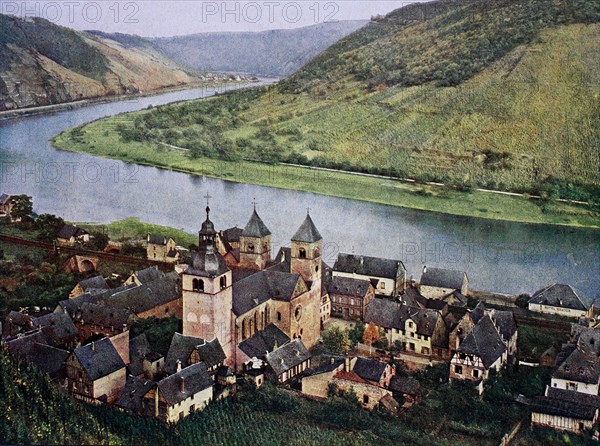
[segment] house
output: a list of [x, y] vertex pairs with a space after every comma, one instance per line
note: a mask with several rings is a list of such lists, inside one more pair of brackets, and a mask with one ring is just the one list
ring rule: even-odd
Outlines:
[[485, 305], [480, 301], [475, 308], [467, 311], [453, 328], [449, 335], [449, 348], [454, 353], [466, 337], [485, 314]]
[[[468, 381], [480, 384], [488, 378], [490, 369], [494, 369], [498, 371], [506, 364], [508, 356], [508, 350], [506, 345], [503, 340], [501, 335], [488, 315], [482, 317], [462, 342], [452, 357], [450, 365], [450, 381]], [[479, 386], [480, 394], [482, 391], [482, 386]]]
[[359, 401], [363, 407], [371, 410], [378, 406], [383, 398], [392, 395], [391, 391], [380, 386], [372, 383], [358, 375], [354, 369], [358, 358], [352, 358], [346, 357], [344, 361], [343, 367], [334, 374], [331, 382], [332, 386], [337, 392], [341, 394], [353, 391], [356, 395]]
[[[422, 295], [431, 299], [442, 299], [458, 291], [463, 297], [468, 295], [468, 278], [466, 272], [439, 268], [433, 268], [424, 266], [421, 278], [419, 284], [419, 290]], [[455, 298], [461, 299], [455, 295]]]
[[283, 383], [309, 368], [311, 363], [311, 355], [298, 337], [288, 343], [265, 355], [265, 359], [277, 378], [277, 383]]
[[448, 332], [442, 314], [436, 310], [413, 307], [383, 298], [374, 298], [367, 306], [364, 322], [368, 324], [372, 322], [378, 327], [383, 329], [388, 341], [388, 345], [400, 348], [403, 352], [430, 357], [445, 358], [448, 344]]
[[255, 358], [262, 359], [264, 360], [267, 353], [271, 352], [288, 343], [290, 339], [287, 335], [274, 324], [270, 322], [264, 329], [257, 332], [255, 334], [241, 342], [237, 347], [237, 354], [238, 362], [242, 363], [246, 365]]
[[143, 333], [129, 340], [129, 365], [127, 363], [128, 375], [134, 376], [140, 378], [144, 377], [145, 373], [144, 366], [144, 360], [147, 354], [151, 353], [151, 348], [148, 340], [145, 334]]
[[153, 416], [151, 409], [147, 407], [145, 395], [152, 389], [156, 387], [156, 382], [146, 378], [129, 375], [127, 377], [126, 383], [118, 399], [115, 403], [118, 407], [128, 410], [137, 414]]
[[419, 381], [411, 377], [397, 376], [398, 375], [392, 377], [388, 388], [392, 391], [395, 398], [400, 401], [404, 401], [403, 407], [409, 407], [418, 402], [421, 398], [421, 387]]
[[17, 334], [30, 331], [33, 327], [33, 319], [28, 313], [24, 312], [10, 311], [6, 318], [5, 317], [4, 323], [2, 326], [2, 337], [5, 339], [10, 338], [17, 335]]
[[35, 365], [39, 370], [49, 375], [50, 379], [55, 382], [60, 383], [64, 381], [65, 377], [65, 363], [70, 351], [48, 345], [48, 340], [41, 331], [35, 330], [24, 334], [19, 335], [19, 337], [6, 341], [6, 347], [9, 353], [25, 362]]
[[381, 361], [359, 357], [358, 357], [354, 363], [353, 370], [357, 375], [369, 383], [381, 387], [388, 387], [392, 378], [395, 374], [395, 370], [391, 365]]
[[102, 276], [95, 276], [90, 278], [79, 281], [70, 293], [69, 298], [76, 297], [86, 293], [96, 294], [97, 293], [101, 293], [111, 288], [106, 281]]
[[164, 366], [164, 370], [168, 373], [173, 374], [180, 367], [185, 367], [196, 363], [203, 362], [208, 372], [213, 376], [219, 367], [223, 365], [226, 356], [217, 338], [209, 341], [199, 338], [188, 336], [184, 336], [179, 333], [174, 333], [167, 355]]
[[600, 405], [600, 396], [596, 395], [580, 393], [557, 388], [547, 387], [545, 396], [536, 397], [530, 402], [531, 416], [531, 424], [548, 427], [559, 430], [567, 431], [581, 435], [585, 432], [591, 430], [598, 420]]
[[570, 285], [558, 284], [553, 284], [534, 293], [530, 299], [528, 305], [529, 310], [531, 311], [549, 314], [564, 315], [562, 316], [577, 318], [586, 316], [591, 304], [582, 294], [574, 290]]
[[600, 391], [600, 330], [590, 328], [580, 333], [575, 346], [564, 346], [567, 353], [566, 357], [559, 365], [552, 374], [550, 388], [555, 388], [593, 395], [598, 395]]
[[14, 200], [13, 196], [4, 193], [0, 195], [0, 218], [6, 217], [10, 218], [11, 216], [11, 212], [14, 205]]
[[179, 253], [176, 249], [176, 243], [172, 238], [152, 234], [148, 234], [147, 236], [146, 243], [147, 259], [170, 263], [176, 263], [179, 259]]
[[341, 276], [334, 276], [331, 281], [328, 288], [328, 292], [331, 303], [331, 314], [335, 317], [341, 318], [347, 320], [363, 320], [366, 308], [368, 304], [373, 298], [375, 294], [375, 290], [370, 280], [357, 279]]
[[162, 279], [165, 277], [165, 273], [159, 270], [157, 266], [152, 266], [147, 268], [133, 272], [129, 278], [125, 280], [124, 285], [136, 285], [140, 286], [147, 283]]
[[98, 401], [113, 403], [118, 397], [126, 382], [126, 369], [125, 364], [111, 341], [107, 337], [75, 349], [68, 357], [66, 363], [66, 389], [77, 398], [92, 403]]
[[72, 246], [78, 243], [82, 243], [89, 242], [90, 236], [88, 232], [74, 225], [66, 224], [60, 230], [57, 235], [57, 244], [64, 246]]
[[33, 319], [33, 330], [37, 330], [42, 332], [46, 340], [47, 344], [55, 347], [59, 347], [67, 349], [74, 347], [77, 343], [78, 339], [78, 331], [73, 321], [67, 314], [51, 313]]
[[196, 410], [202, 410], [213, 398], [213, 388], [214, 382], [203, 362], [199, 362], [179, 370], [175, 373], [159, 381], [144, 394], [143, 409], [146, 413], [150, 413], [157, 418], [168, 423], [175, 423]]
[[406, 284], [406, 269], [404, 265], [401, 261], [360, 255], [340, 253], [333, 267], [333, 276], [345, 277], [370, 281], [375, 289], [376, 294], [387, 296], [395, 296], [403, 292]]
[[517, 323], [513, 312], [511, 311], [492, 309], [489, 313], [489, 317], [497, 328], [503, 340], [507, 347], [507, 354], [514, 357], [517, 353], [517, 342], [518, 336]]

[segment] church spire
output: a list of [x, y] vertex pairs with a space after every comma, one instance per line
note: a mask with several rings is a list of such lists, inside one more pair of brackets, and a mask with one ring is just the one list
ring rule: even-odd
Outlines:
[[204, 197], [207, 201], [206, 212], [206, 220], [202, 224], [201, 228], [199, 232], [199, 238], [200, 244], [207, 241], [214, 242], [214, 238], [216, 234], [213, 222], [210, 219], [210, 210], [209, 201], [211, 197], [208, 192]]

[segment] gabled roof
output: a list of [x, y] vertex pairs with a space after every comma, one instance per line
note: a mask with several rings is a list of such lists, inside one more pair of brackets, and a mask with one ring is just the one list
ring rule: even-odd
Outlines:
[[270, 299], [289, 301], [294, 297], [294, 293], [299, 281], [303, 281], [300, 275], [291, 273], [268, 270], [263, 270], [242, 279], [233, 284], [233, 310], [236, 315], [239, 316], [247, 312], [253, 308]]
[[586, 311], [589, 307], [591, 303], [584, 297], [573, 289], [570, 285], [560, 284], [553, 284], [534, 293], [528, 303], [545, 305], [572, 309]]
[[125, 367], [125, 365], [111, 341], [107, 337], [100, 340], [80, 347], [74, 350], [73, 353], [89, 376], [90, 380], [96, 380]]
[[139, 314], [161, 305], [171, 302], [180, 298], [178, 279], [177, 273], [171, 272], [160, 279], [148, 282], [142, 282], [142, 285], [122, 288], [118, 290], [111, 290], [105, 294], [103, 301], [108, 305], [117, 308], [126, 309], [131, 311], [136, 314]]
[[344, 359], [339, 359], [331, 358], [330, 361], [323, 364], [311, 370], [310, 371], [310, 375], [313, 376], [321, 374], [326, 373], [332, 372], [339, 368], [343, 366], [344, 362]]
[[477, 324], [485, 314], [485, 307], [484, 303], [480, 301], [473, 310], [470, 311], [470, 316], [474, 324]]
[[296, 242], [313, 243], [317, 241], [322, 240], [322, 237], [308, 213], [305, 219], [299, 228], [293, 236], [291, 240]]
[[330, 294], [350, 295], [363, 298], [368, 293], [371, 287], [371, 281], [338, 276], [334, 276], [331, 281], [328, 287], [328, 290]]
[[413, 378], [408, 377], [396, 376], [391, 379], [389, 387], [390, 390], [403, 394], [412, 395], [412, 396], [417, 395], [420, 391], [420, 385], [419, 381]]
[[236, 227], [226, 229], [222, 231], [220, 235], [222, 242], [232, 243], [237, 242], [239, 243], [240, 239], [241, 234], [242, 236], [243, 229], [236, 226]]
[[359, 383], [366, 384], [366, 381], [362, 378], [355, 372], [351, 370], [347, 372], [343, 368], [337, 372], [334, 376], [334, 378], [342, 380], [351, 381]]
[[254, 237], [261, 238], [271, 234], [270, 230], [269, 230], [255, 210], [254, 210], [252, 214], [250, 219], [243, 230], [241, 236], [246, 237]]
[[114, 329], [122, 329], [124, 325], [129, 325], [132, 315], [129, 310], [114, 307], [102, 304], [84, 303], [81, 307], [78, 319], [77, 320], [87, 324], [91, 324], [107, 328], [111, 327]]
[[504, 311], [493, 309], [490, 313], [490, 317], [496, 326], [502, 337], [505, 342], [509, 341], [517, 331], [517, 324], [514, 315], [512, 311]]
[[131, 410], [136, 413], [141, 413], [143, 409], [143, 403], [145, 394], [150, 390], [156, 386], [156, 382], [149, 380], [130, 375], [127, 378], [125, 386], [115, 404], [120, 407]]
[[379, 327], [388, 328], [404, 329], [404, 321], [402, 317], [402, 304], [394, 301], [388, 298], [374, 298], [367, 305], [365, 313], [364, 322], [368, 324], [368, 323], [372, 322]]
[[257, 332], [251, 337], [246, 339], [239, 344], [239, 348], [249, 357], [263, 358], [267, 353], [289, 342], [290, 338], [274, 324], [270, 323], [262, 330]]
[[546, 391], [546, 397], [552, 398], [579, 404], [596, 408], [600, 408], [600, 396], [596, 395], [562, 389], [554, 387], [547, 386]]
[[128, 366], [130, 373], [135, 376], [140, 375], [143, 371], [143, 361], [145, 357], [151, 350], [150, 345], [145, 334], [144, 333], [134, 338], [130, 339], [129, 344], [129, 356], [130, 362]]
[[88, 232], [76, 226], [67, 224], [63, 226], [63, 227], [59, 232], [57, 236], [58, 238], [67, 239], [67, 240], [71, 238], [72, 237], [77, 237], [88, 234]]
[[506, 345], [503, 341], [498, 331], [491, 320], [488, 316], [484, 316], [467, 336], [457, 349], [457, 352], [480, 357], [485, 368], [489, 369], [492, 365], [506, 350]]
[[5, 205], [10, 201], [11, 197], [12, 196], [4, 193], [0, 195], [0, 205]]
[[88, 292], [91, 290], [107, 290], [111, 288], [106, 281], [101, 275], [93, 277], [87, 279], [81, 280], [78, 284], [83, 290], [84, 292]]
[[53, 376], [63, 371], [66, 359], [70, 355], [70, 351], [52, 347], [52, 346], [40, 343], [35, 343], [29, 355], [29, 361], [34, 364], [43, 372]]
[[174, 373], [177, 368], [177, 361], [181, 361], [181, 366], [185, 367], [190, 356], [193, 351], [197, 350], [201, 360], [209, 368], [214, 366], [224, 361], [226, 356], [217, 338], [211, 341], [207, 341], [201, 338], [185, 336], [179, 333], [174, 333], [165, 362], [164, 370], [170, 373]]
[[420, 280], [420, 285], [454, 289], [460, 290], [462, 287], [464, 278], [466, 273], [462, 271], [437, 268], [425, 267]]
[[430, 300], [421, 295], [418, 289], [411, 285], [409, 285], [401, 296], [401, 301], [406, 305], [414, 307], [426, 308], [429, 301]]
[[134, 274], [138, 280], [142, 283], [148, 282], [160, 279], [166, 275], [155, 266], [152, 266], [141, 270], [135, 271]]
[[308, 360], [311, 356], [307, 349], [299, 338], [297, 338], [273, 351], [267, 354], [265, 359], [277, 375], [279, 375]]
[[185, 400], [204, 390], [213, 386], [213, 380], [208, 371], [206, 366], [202, 361], [184, 368], [179, 372], [171, 375], [158, 382], [158, 390], [168, 405], [172, 406]]
[[600, 380], [600, 359], [597, 354], [584, 351], [578, 346], [560, 365], [553, 373], [551, 377], [558, 379], [562, 379], [590, 384], [598, 384]]
[[580, 404], [576, 402], [566, 401], [560, 399], [552, 398], [545, 396], [540, 396], [532, 398], [530, 405], [532, 412], [577, 419], [586, 420], [593, 420], [598, 409], [594, 407]]
[[357, 375], [364, 379], [368, 381], [372, 381], [378, 383], [382, 378], [387, 366], [387, 364], [383, 362], [371, 359], [364, 358], [358, 357], [354, 365], [353, 370]]
[[170, 239], [170, 237], [152, 234], [148, 234], [147, 239], [148, 244], [152, 244], [166, 246]]
[[49, 314], [36, 318], [33, 321], [34, 328], [40, 327], [50, 345], [56, 346], [64, 344], [69, 342], [78, 335], [78, 331], [69, 315], [64, 313], [49, 313]]
[[396, 279], [399, 269], [404, 269], [404, 265], [401, 261], [360, 255], [340, 253], [333, 267], [333, 270], [346, 273], [353, 273], [361, 275], [393, 279]]

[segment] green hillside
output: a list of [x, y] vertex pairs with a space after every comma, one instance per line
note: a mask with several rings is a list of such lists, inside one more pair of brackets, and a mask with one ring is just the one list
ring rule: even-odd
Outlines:
[[[211, 99], [172, 105], [98, 122], [77, 131], [77, 135], [62, 135], [58, 142], [60, 147], [194, 171], [198, 171], [178, 161], [182, 153], [166, 154], [161, 142], [189, 149], [190, 164], [205, 157], [227, 160], [251, 159], [266, 162], [287, 162], [438, 182], [466, 191], [479, 187], [599, 203], [600, 195], [600, 1], [573, 0], [480, 0], [471, 2], [443, 1], [410, 5], [374, 21], [335, 44], [302, 69], [273, 87], [233, 93]], [[113, 137], [115, 129], [122, 140], [118, 148]], [[472, 216], [473, 210], [454, 211]]]

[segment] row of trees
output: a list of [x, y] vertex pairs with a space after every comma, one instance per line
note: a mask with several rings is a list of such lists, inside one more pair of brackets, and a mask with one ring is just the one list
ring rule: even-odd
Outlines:
[[321, 338], [323, 345], [328, 352], [339, 354], [347, 354], [352, 349], [356, 347], [358, 343], [362, 343], [372, 347], [384, 349], [388, 348], [388, 341], [382, 330], [377, 328], [373, 321], [366, 325], [361, 321], [357, 321], [350, 329], [343, 329], [336, 325], [333, 325], [323, 332]]

